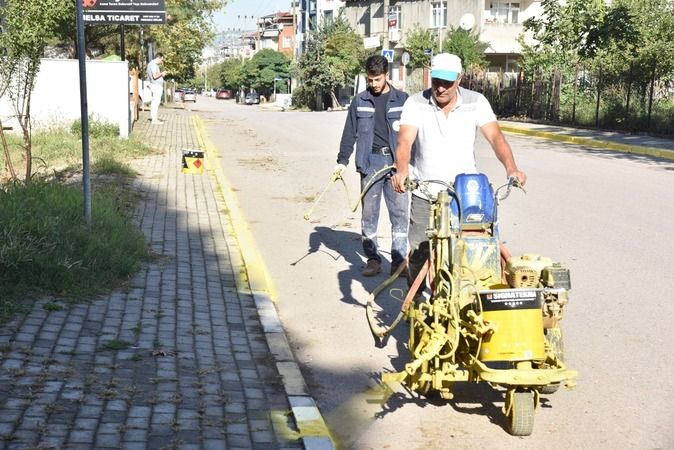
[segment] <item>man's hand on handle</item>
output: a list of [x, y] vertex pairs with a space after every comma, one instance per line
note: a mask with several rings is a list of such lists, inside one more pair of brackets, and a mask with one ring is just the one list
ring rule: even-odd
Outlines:
[[398, 168], [391, 178], [392, 187], [396, 192], [400, 193], [404, 193], [406, 190], [406, 181], [408, 177], [408, 169], [400, 169]]
[[507, 173], [508, 178], [512, 177], [516, 178], [521, 186], [524, 186], [526, 182], [527, 178], [526, 174], [518, 169], [516, 169]]
[[337, 164], [333, 170], [332, 176], [331, 176], [333, 180], [337, 180], [341, 178], [346, 168], [346, 165], [342, 164]]

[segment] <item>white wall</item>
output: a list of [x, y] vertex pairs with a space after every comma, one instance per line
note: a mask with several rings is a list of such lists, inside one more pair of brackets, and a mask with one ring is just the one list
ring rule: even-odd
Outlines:
[[[42, 59], [40, 69], [32, 96], [31, 109], [31, 120], [35, 130], [57, 126], [71, 127], [72, 122], [81, 117], [80, 99], [79, 62], [73, 59]], [[120, 137], [125, 138], [129, 136], [129, 88], [128, 63], [124, 61], [86, 61], [88, 111], [95, 119], [119, 125]], [[3, 125], [13, 127], [17, 131], [19, 126], [16, 120], [6, 120], [15, 113], [6, 97], [0, 98], [0, 115], [3, 119]]]

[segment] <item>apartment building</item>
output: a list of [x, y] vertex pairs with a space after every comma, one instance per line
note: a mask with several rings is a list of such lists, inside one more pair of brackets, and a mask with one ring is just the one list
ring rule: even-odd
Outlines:
[[490, 70], [516, 70], [521, 48], [516, 38], [522, 31], [522, 24], [527, 18], [538, 15], [542, 12], [540, 1], [522, 0], [515, 2], [502, 0], [346, 0], [343, 11], [345, 16], [357, 33], [363, 36], [366, 47], [388, 49], [394, 50], [394, 60], [391, 71], [391, 80], [404, 81], [404, 71], [401, 67], [401, 57], [404, 51], [407, 33], [417, 24], [425, 28], [434, 30], [439, 42], [450, 27], [459, 28], [462, 17], [471, 17], [475, 20], [472, 30], [479, 32], [481, 40], [489, 45], [485, 53], [490, 63]]
[[339, 15], [346, 2], [343, 0], [294, 0], [291, 6], [293, 14], [296, 14], [297, 27], [297, 31], [295, 39], [296, 43], [296, 55], [303, 53], [306, 48], [306, 42], [310, 33], [328, 21], [332, 20]]
[[291, 58], [293, 57], [294, 43], [293, 41], [295, 26], [292, 12], [277, 12], [258, 18], [257, 42], [256, 49], [257, 51], [268, 48], [282, 53]]

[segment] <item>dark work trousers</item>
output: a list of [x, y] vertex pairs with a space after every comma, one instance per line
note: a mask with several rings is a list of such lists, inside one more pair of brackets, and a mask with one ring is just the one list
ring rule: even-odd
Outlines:
[[[409, 231], [408, 236], [411, 253], [408, 262], [408, 285], [411, 286], [419, 273], [425, 262], [429, 257], [429, 241], [426, 232], [428, 225], [431, 208], [431, 204], [428, 200], [412, 195], [411, 198]], [[425, 282], [422, 282], [418, 292], [422, 292], [425, 287]]]
[[[374, 259], [381, 263], [381, 257], [378, 251], [377, 234], [382, 194], [387, 207], [391, 224], [392, 239], [391, 260], [392, 267], [397, 267], [405, 258], [407, 254], [407, 233], [409, 222], [409, 193], [395, 193], [390, 180], [391, 173], [385, 175], [380, 174], [377, 180], [371, 186], [365, 194], [362, 201], [362, 217], [361, 221], [363, 250], [368, 260]], [[372, 172], [367, 175], [361, 174], [361, 192], [379, 169], [393, 164], [393, 155], [378, 155], [372, 154], [370, 158]]]

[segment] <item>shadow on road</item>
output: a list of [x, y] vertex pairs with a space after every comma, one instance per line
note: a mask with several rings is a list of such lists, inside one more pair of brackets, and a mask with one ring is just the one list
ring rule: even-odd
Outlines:
[[[371, 292], [378, 285], [385, 280], [385, 272], [376, 277], [363, 277], [360, 272], [364, 266], [364, 258], [362, 254], [361, 235], [354, 232], [335, 229], [323, 226], [317, 226], [309, 237], [309, 244], [307, 252], [303, 257], [290, 265], [294, 265], [311, 254], [319, 252], [325, 253], [334, 259], [344, 258], [349, 267], [338, 272], [337, 277], [342, 296], [341, 301], [354, 306], [364, 307], [366, 303], [366, 298], [355, 298], [353, 287], [355, 283], [360, 283], [367, 292]], [[387, 263], [382, 265], [387, 268]]]

